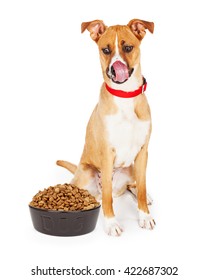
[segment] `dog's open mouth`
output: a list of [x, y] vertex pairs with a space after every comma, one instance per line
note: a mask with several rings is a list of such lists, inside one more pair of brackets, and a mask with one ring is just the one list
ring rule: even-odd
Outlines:
[[107, 75], [113, 82], [121, 84], [128, 80], [132, 73], [134, 69], [132, 68], [130, 71], [128, 68], [125, 64], [118, 60], [119, 61], [115, 61], [110, 68], [108, 67], [106, 71], [107, 73]]

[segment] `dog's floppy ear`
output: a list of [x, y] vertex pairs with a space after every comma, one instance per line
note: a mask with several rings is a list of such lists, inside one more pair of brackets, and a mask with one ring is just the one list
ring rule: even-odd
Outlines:
[[128, 25], [135, 36], [140, 40], [142, 40], [144, 37], [146, 33], [145, 29], [148, 29], [152, 34], [154, 31], [154, 23], [138, 19], [132, 19], [128, 24]]
[[91, 38], [97, 43], [100, 37], [105, 31], [107, 27], [103, 22], [104, 21], [98, 20], [93, 20], [95, 21], [87, 22], [83, 22], [81, 25], [81, 31], [82, 33], [87, 29], [90, 33]]

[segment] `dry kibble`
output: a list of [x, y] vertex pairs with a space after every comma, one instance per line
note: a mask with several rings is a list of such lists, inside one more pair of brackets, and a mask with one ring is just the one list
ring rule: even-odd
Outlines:
[[51, 186], [44, 190], [37, 193], [33, 198], [29, 205], [37, 208], [54, 210], [61, 211], [70, 211], [89, 210], [97, 207], [100, 205], [92, 195], [86, 190], [80, 189], [74, 185], [68, 184], [59, 184], [53, 187]]
[[56, 194], [57, 192], [58, 194], [60, 190], [57, 186], [55, 189]]

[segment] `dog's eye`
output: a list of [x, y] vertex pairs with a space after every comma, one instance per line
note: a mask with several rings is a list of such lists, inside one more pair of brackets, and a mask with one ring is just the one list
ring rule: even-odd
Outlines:
[[127, 46], [123, 46], [123, 51], [127, 53], [131, 52], [133, 50], [133, 46], [131, 46], [125, 45]]
[[102, 49], [103, 53], [107, 55], [111, 54], [111, 51], [109, 47], [104, 48]]

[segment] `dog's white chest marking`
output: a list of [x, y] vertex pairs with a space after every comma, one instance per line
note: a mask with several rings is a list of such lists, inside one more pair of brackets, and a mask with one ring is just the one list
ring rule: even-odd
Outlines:
[[136, 156], [145, 142], [150, 126], [150, 121], [141, 121], [137, 116], [134, 111], [134, 102], [133, 98], [128, 99], [124, 99], [117, 97], [113, 97], [115, 98], [115, 102], [118, 107], [118, 112], [115, 114], [106, 116], [106, 123], [108, 136], [108, 140], [111, 146], [115, 149], [116, 153], [116, 157], [114, 165], [115, 168], [120, 166], [125, 167], [130, 166], [133, 162]]

